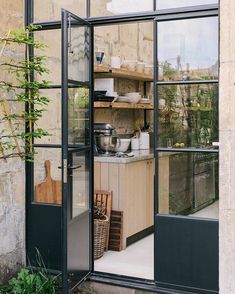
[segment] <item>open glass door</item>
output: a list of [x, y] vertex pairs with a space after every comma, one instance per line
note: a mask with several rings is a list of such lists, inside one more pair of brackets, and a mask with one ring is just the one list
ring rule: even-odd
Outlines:
[[63, 258], [62, 265], [63, 293], [68, 293], [90, 273], [92, 264], [91, 211], [91, 201], [93, 193], [92, 188], [92, 111], [91, 103], [92, 91], [92, 66], [93, 62], [92, 43], [92, 29], [90, 24], [69, 12], [62, 9], [62, 226], [63, 232], [62, 241], [62, 250]]

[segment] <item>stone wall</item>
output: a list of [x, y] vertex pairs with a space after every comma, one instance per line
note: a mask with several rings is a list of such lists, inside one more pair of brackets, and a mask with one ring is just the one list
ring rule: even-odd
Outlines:
[[[0, 282], [8, 278], [18, 270], [21, 265], [25, 262], [25, 193], [24, 185], [25, 181], [24, 174], [24, 162], [19, 159], [8, 159], [7, 162], [0, 159]], [[7, 1], [1, 1], [0, 18], [1, 18], [0, 35], [1, 36], [5, 35], [11, 29], [22, 27], [24, 23], [24, 0], [9, 0]], [[14, 56], [21, 59], [24, 55], [23, 48], [18, 48], [14, 47], [3, 51], [3, 57], [9, 57]], [[0, 79], [6, 78], [6, 74], [0, 71]], [[0, 124], [0, 132], [4, 125]]]
[[220, 216], [219, 235], [220, 245], [219, 254], [220, 266], [219, 270], [220, 276], [220, 294], [231, 294], [235, 292], [235, 206], [235, 123], [235, 36], [234, 32], [235, 22], [235, 4], [234, 0], [221, 0], [220, 3], [220, 90], [219, 103], [220, 115], [219, 119], [220, 123], [220, 182]]

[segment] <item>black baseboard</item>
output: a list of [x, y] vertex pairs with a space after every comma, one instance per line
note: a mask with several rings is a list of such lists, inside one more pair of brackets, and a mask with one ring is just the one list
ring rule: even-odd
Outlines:
[[154, 226], [151, 226], [147, 228], [127, 238], [126, 243], [127, 247], [128, 246], [147, 236], [153, 233], [154, 231]]

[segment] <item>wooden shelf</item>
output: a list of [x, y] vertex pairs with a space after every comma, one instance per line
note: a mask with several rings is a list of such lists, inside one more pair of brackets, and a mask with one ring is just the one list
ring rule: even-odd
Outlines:
[[139, 73], [135, 71], [131, 71], [126, 69], [119, 69], [106, 66], [96, 66], [95, 69], [94, 74], [95, 78], [111, 78], [113, 77], [126, 79], [143, 81], [147, 81], [152, 82], [153, 80], [153, 76], [142, 73]]
[[151, 104], [143, 103], [125, 103], [113, 102], [115, 103], [109, 102], [100, 102], [96, 101], [95, 103], [94, 101], [94, 107], [97, 108], [105, 108], [122, 109], [140, 109], [153, 110], [154, 108], [155, 107]]

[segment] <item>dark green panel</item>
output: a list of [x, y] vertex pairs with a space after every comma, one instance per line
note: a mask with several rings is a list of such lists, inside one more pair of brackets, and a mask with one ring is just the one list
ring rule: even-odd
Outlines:
[[61, 254], [62, 256], [61, 247], [61, 207], [57, 206], [34, 204], [30, 204], [30, 211], [28, 211], [29, 216], [28, 219], [30, 220], [27, 225], [27, 256], [32, 266], [38, 266], [38, 265], [35, 259], [36, 247], [39, 251], [47, 268], [53, 270], [61, 270]]
[[155, 279], [159, 285], [166, 286], [176, 289], [187, 289], [192, 288], [190, 291], [198, 293], [217, 293], [218, 289], [218, 221], [214, 220], [210, 220], [194, 219], [186, 217], [162, 216], [157, 214], [156, 218], [155, 269]]

